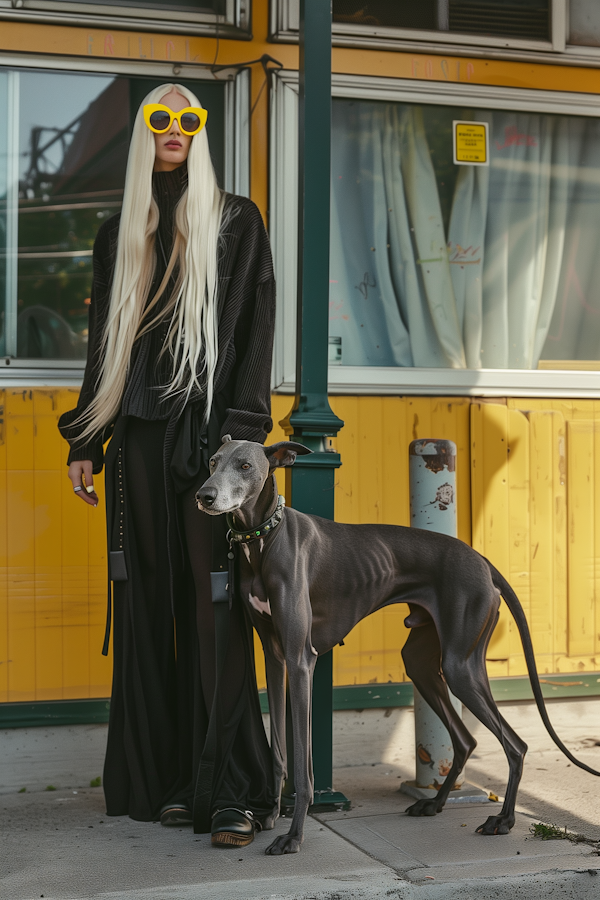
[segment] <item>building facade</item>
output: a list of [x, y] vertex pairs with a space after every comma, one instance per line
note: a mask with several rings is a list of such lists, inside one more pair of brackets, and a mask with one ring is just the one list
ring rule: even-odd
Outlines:
[[[459, 536], [487, 556], [512, 581], [528, 615], [540, 671], [557, 691], [592, 694], [600, 689], [600, 66], [600, 8], [595, 0], [370, 0], [334, 0], [332, 196], [329, 348], [331, 407], [347, 423], [334, 442], [343, 459], [336, 486], [337, 520], [408, 524], [408, 443], [419, 436], [456, 441]], [[110, 695], [110, 660], [100, 656], [106, 603], [106, 558], [103, 512], [77, 503], [65, 474], [66, 445], [56, 430], [57, 417], [75, 403], [86, 354], [92, 247], [97, 228], [120, 207], [132, 117], [148, 90], [169, 80], [189, 85], [209, 111], [208, 136], [220, 185], [255, 200], [271, 233], [278, 285], [278, 316], [273, 378], [273, 410], [276, 423], [289, 411], [294, 386], [298, 49], [298, 0], [184, 0], [180, 2], [0, 0], [0, 387], [4, 412], [0, 429], [0, 717], [31, 703], [103, 699]], [[357, 627], [333, 656], [336, 686], [371, 685], [368, 694], [388, 706], [406, 678], [401, 659], [406, 609], [398, 605], [374, 615]], [[504, 608], [489, 650], [488, 669], [491, 677], [523, 676], [526, 671], [516, 630]]]

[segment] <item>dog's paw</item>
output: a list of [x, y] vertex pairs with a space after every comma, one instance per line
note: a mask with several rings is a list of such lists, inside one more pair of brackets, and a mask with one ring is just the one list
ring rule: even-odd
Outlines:
[[298, 853], [300, 849], [301, 840], [289, 834], [276, 838], [266, 849], [264, 854], [269, 855], [282, 855], [294, 853]]
[[440, 812], [442, 808], [438, 808], [438, 800], [435, 798], [431, 799], [423, 799], [419, 800], [405, 810], [409, 816], [417, 817], [426, 816], [433, 816]]
[[515, 822], [514, 816], [496, 815], [498, 816], [490, 816], [483, 825], [476, 829], [476, 833], [484, 835], [504, 835], [509, 833]]

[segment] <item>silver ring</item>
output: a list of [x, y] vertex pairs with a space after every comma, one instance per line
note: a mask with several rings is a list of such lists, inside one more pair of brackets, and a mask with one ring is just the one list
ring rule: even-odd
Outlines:
[[82, 486], [75, 486], [73, 489], [73, 490], [75, 493], [83, 491], [82, 490]]

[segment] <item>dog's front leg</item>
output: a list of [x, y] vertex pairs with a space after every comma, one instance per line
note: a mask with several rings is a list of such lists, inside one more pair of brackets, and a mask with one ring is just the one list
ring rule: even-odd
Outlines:
[[289, 832], [275, 840], [265, 851], [267, 855], [280, 855], [298, 852], [303, 839], [304, 825], [308, 809], [313, 800], [314, 788], [312, 761], [312, 743], [311, 726], [313, 673], [317, 657], [311, 642], [311, 619], [310, 602], [307, 595], [288, 610], [288, 614], [277, 629], [280, 635], [287, 668], [294, 741], [294, 776], [296, 792], [294, 814]]
[[274, 778], [277, 801], [271, 817], [263, 823], [263, 828], [268, 829], [274, 826], [276, 819], [278, 818], [283, 784], [287, 774], [287, 756], [285, 722], [285, 662], [282, 649], [278, 641], [271, 624], [261, 623], [260, 635], [265, 655], [265, 659], [270, 717], [271, 750], [272, 754]]

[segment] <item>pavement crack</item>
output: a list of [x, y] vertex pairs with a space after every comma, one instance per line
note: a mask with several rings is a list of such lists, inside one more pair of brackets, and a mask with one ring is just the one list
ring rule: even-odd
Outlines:
[[[372, 853], [367, 849], [354, 841], [349, 837], [336, 830], [323, 821], [323, 824], [333, 833], [357, 849], [366, 856], [375, 861], [387, 869], [397, 875], [400, 870], [384, 862], [377, 856]], [[399, 849], [393, 843], [386, 841], [388, 843], [395, 849]], [[420, 863], [416, 865], [411, 865], [411, 869], [420, 867]], [[400, 851], [405, 858], [407, 855], [404, 851]], [[410, 862], [413, 862], [412, 857]], [[366, 829], [372, 831], [372, 830], [373, 829]]]

